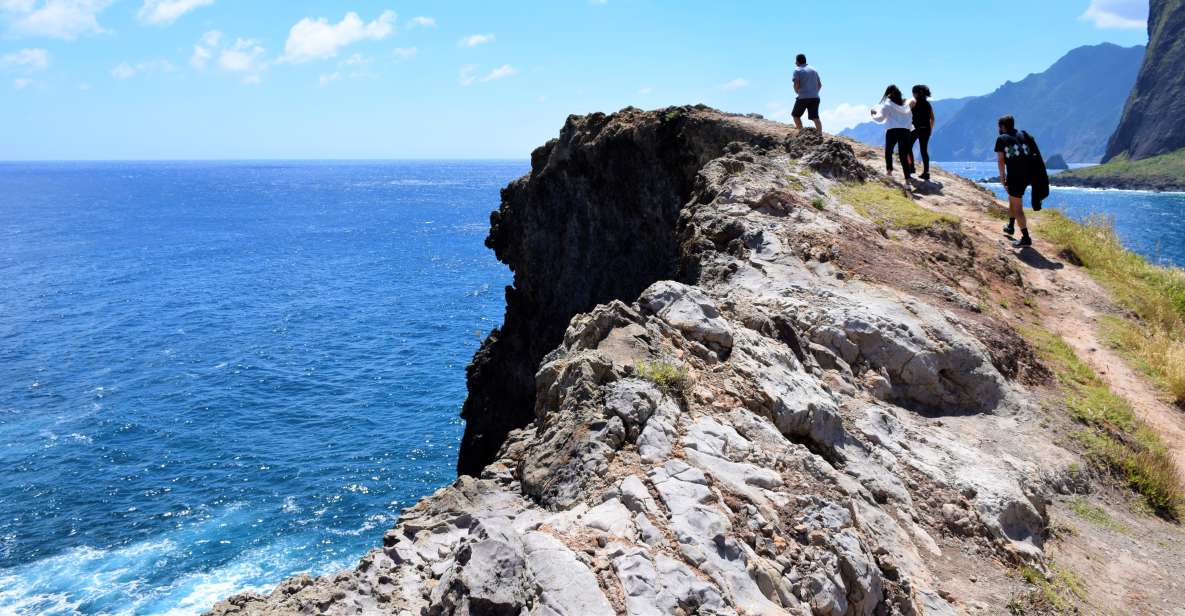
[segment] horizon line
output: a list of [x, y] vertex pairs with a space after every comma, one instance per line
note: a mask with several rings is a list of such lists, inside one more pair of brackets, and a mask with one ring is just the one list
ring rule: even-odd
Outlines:
[[202, 163], [271, 162], [508, 162], [512, 161], [516, 162], [529, 161], [530, 156], [520, 158], [499, 157], [481, 158], [452, 158], [436, 157], [414, 158], [407, 157], [401, 158], [118, 158], [102, 159], [98, 158], [56, 159], [0, 159], [0, 165], [42, 163], [178, 163], [187, 162]]

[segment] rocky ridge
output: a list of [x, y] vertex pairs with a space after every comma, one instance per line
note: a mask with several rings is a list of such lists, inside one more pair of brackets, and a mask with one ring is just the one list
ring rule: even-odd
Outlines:
[[1185, 89], [1185, 4], [1179, 0], [1150, 0], [1148, 23], [1149, 44], [1135, 84], [1126, 103], [1122, 116], [1108, 143], [1103, 163], [1122, 155], [1137, 160], [1185, 148], [1185, 124], [1180, 119], [1185, 110], [1182, 94]]
[[[840, 186], [894, 187], [867, 163], [878, 156], [851, 143], [755, 118], [686, 107], [569, 118], [560, 136], [532, 155], [532, 172], [505, 190], [488, 242], [516, 273], [504, 327], [484, 345], [471, 368], [464, 470], [482, 467], [412, 506], [356, 568], [319, 578], [293, 577], [268, 595], [241, 594], [216, 605], [212, 614], [758, 614], [839, 615], [1002, 613], [1011, 581], [967, 586], [968, 571], [983, 576], [1015, 564], [1045, 569], [1051, 499], [1086, 489], [1080, 458], [1052, 441], [1036, 389], [1047, 376], [1012, 329], [977, 305], [978, 287], [1025, 284], [1005, 253], [989, 254], [954, 222], [904, 230], [873, 221], [844, 198]], [[990, 208], [992, 197], [967, 182], [941, 176], [961, 189], [959, 207]]]

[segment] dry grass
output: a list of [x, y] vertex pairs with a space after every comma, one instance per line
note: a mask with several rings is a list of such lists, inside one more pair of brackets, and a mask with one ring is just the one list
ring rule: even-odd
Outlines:
[[1185, 405], [1185, 271], [1175, 268], [1155, 266], [1142, 257], [1124, 249], [1108, 220], [1097, 217], [1078, 224], [1055, 210], [1040, 214], [1038, 225], [1040, 233], [1074, 254], [1094, 277], [1106, 286], [1119, 303], [1131, 310], [1139, 317], [1138, 321], [1111, 321], [1105, 333], [1109, 341], [1133, 358], [1160, 382], [1176, 403]]
[[1031, 326], [1023, 332], [1051, 368], [1066, 391], [1066, 406], [1074, 418], [1086, 426], [1073, 436], [1084, 448], [1087, 456], [1095, 465], [1110, 471], [1125, 481], [1132, 489], [1143, 497], [1148, 507], [1165, 518], [1177, 520], [1185, 515], [1185, 487], [1169, 452], [1157, 433], [1140, 419], [1126, 400], [1110, 391], [1093, 370], [1078, 358], [1071, 348], [1057, 334]]
[[662, 360], [650, 362], [641, 362], [635, 366], [636, 375], [653, 383], [666, 393], [673, 396], [682, 395], [691, 384], [691, 380], [686, 367], [681, 364]]
[[900, 229], [921, 230], [940, 224], [958, 225], [961, 219], [957, 216], [933, 211], [922, 207], [904, 195], [900, 189], [873, 182], [859, 184], [847, 184], [836, 188], [836, 194], [840, 200], [853, 206], [861, 215], [878, 224]]
[[1020, 577], [1028, 584], [1031, 590], [1023, 596], [1009, 603], [1009, 611], [1014, 614], [1029, 614], [1033, 613], [1054, 614], [1074, 614], [1078, 613], [1074, 603], [1086, 600], [1085, 584], [1081, 578], [1073, 572], [1051, 564], [1049, 578], [1028, 564], [1019, 568]]

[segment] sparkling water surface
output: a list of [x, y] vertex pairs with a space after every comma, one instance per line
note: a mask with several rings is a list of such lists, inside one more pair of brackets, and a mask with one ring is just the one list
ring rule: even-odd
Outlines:
[[527, 162], [277, 163], [82, 163], [0, 164], [0, 550], [0, 614], [194, 614], [236, 589], [265, 588], [296, 572], [322, 573], [347, 566], [375, 545], [405, 506], [453, 479], [466, 365], [484, 335], [501, 321], [508, 272], [482, 244], [502, 186], [528, 169]]
[[[236, 590], [265, 590], [295, 572], [323, 573], [348, 566], [379, 542], [402, 508], [452, 480], [461, 424], [456, 414], [464, 397], [464, 368], [482, 337], [500, 322], [509, 273], [482, 244], [501, 186], [527, 171], [527, 161], [503, 162], [273, 163], [0, 163], [0, 614], [193, 614]], [[1055, 188], [1049, 203], [1078, 218], [1094, 213], [1112, 216], [1125, 243], [1154, 260], [1185, 265], [1185, 195]], [[994, 164], [939, 163], [972, 179], [995, 175]]]

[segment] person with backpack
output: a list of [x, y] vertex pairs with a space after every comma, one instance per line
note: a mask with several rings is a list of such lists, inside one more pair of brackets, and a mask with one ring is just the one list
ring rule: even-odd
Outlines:
[[[909, 103], [912, 113], [913, 132], [911, 136], [913, 142], [918, 144], [923, 165], [923, 171], [919, 178], [926, 181], [930, 181], [930, 158], [928, 150], [928, 145], [935, 123], [935, 117], [932, 106], [929, 100], [931, 92], [927, 85], [918, 84], [912, 87], [913, 98]], [[911, 144], [910, 153], [912, 159], [913, 148]]]
[[911, 159], [912, 131], [912, 110], [906, 105], [900, 90], [896, 85], [889, 85], [886, 89], [879, 105], [871, 110], [872, 117], [874, 121], [885, 125], [885, 160], [887, 173], [891, 175], [893, 171], [893, 150], [897, 149], [905, 177], [906, 185], [909, 186], [913, 172]]
[[791, 114], [796, 128], [800, 130], [803, 128], [801, 117], [805, 111], [813, 122], [817, 131], [821, 134], [823, 129], [819, 113], [821, 80], [816, 70], [807, 64], [806, 56], [799, 53], [796, 57], [796, 67], [793, 74], [793, 86], [796, 93], [796, 100]]
[[1049, 182], [1046, 168], [1035, 139], [1025, 131], [1016, 131], [1014, 116], [1006, 115], [998, 119], [998, 136], [995, 147], [997, 154], [1000, 180], [1009, 197], [1009, 222], [1003, 229], [1006, 235], [1011, 236], [1015, 233], [1015, 227], [1018, 222], [1022, 236], [1012, 243], [1017, 247], [1031, 246], [1032, 242], [1023, 209], [1023, 197], [1027, 187], [1032, 186], [1032, 206], [1034, 211], [1040, 211], [1043, 201], [1049, 195]]

